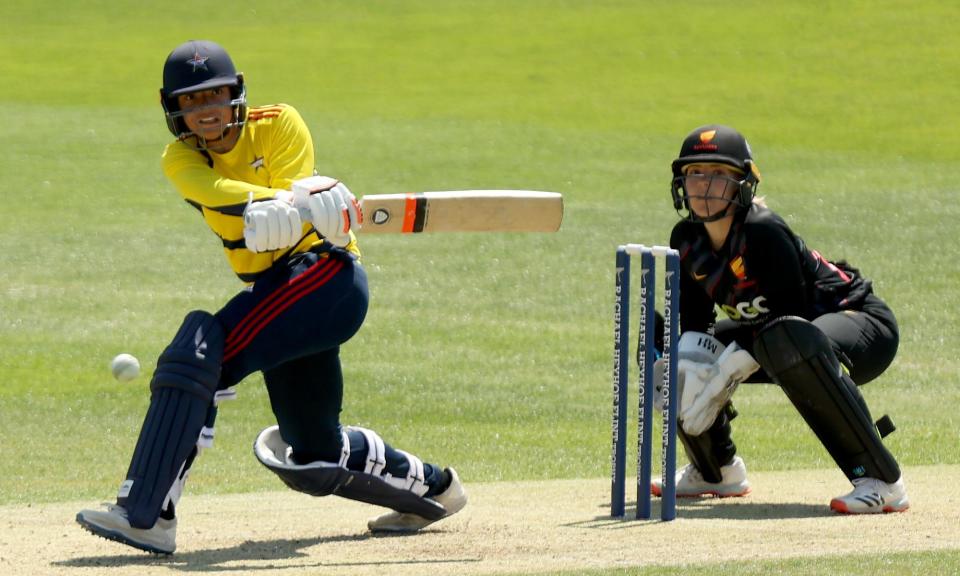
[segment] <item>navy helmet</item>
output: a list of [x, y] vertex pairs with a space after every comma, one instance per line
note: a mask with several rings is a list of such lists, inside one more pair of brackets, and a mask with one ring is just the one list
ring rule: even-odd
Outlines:
[[672, 163], [673, 176], [671, 190], [674, 207], [678, 212], [685, 207], [688, 212], [688, 219], [697, 219], [689, 209], [686, 193], [683, 188], [684, 184], [684, 167], [695, 163], [718, 163], [732, 167], [741, 173], [742, 178], [739, 182], [739, 191], [732, 201], [739, 209], [748, 208], [752, 202], [761, 179], [759, 170], [753, 159], [751, 149], [745, 137], [729, 126], [713, 124], [699, 127], [692, 131], [683, 141], [679, 155]]
[[[241, 127], [246, 117], [246, 92], [242, 75], [237, 72], [232, 60], [224, 48], [215, 42], [202, 40], [191, 40], [176, 47], [167, 57], [163, 70], [163, 85], [160, 91], [161, 101], [169, 130], [180, 140], [184, 140], [194, 135], [185, 124], [178, 100], [179, 95], [221, 87], [228, 87], [231, 94], [231, 105], [233, 109], [233, 120], [224, 127], [224, 132], [232, 127]], [[202, 148], [204, 143], [198, 142]]]

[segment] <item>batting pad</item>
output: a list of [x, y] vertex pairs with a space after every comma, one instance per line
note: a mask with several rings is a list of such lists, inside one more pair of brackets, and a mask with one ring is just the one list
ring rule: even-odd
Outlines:
[[127, 475], [118, 495], [118, 504], [126, 508], [131, 526], [144, 529], [152, 527], [159, 515], [164, 501], [186, 460], [197, 443], [211, 407], [219, 379], [225, 336], [219, 322], [209, 313], [197, 311], [188, 314], [173, 341], [160, 356], [151, 384], [151, 402], [147, 412]]
[[900, 469], [895, 459], [883, 445], [880, 436], [861, 395], [855, 384], [844, 371], [833, 349], [830, 339], [815, 325], [800, 317], [783, 317], [768, 324], [758, 333], [754, 346], [756, 358], [763, 368], [782, 389], [841, 469], [849, 479], [864, 477], [877, 478], [889, 483], [896, 482], [900, 476]]
[[399, 512], [415, 514], [431, 520], [443, 518], [447, 512], [443, 506], [431, 499], [422, 497], [412, 490], [423, 485], [422, 477], [418, 487], [415, 482], [408, 482], [402, 487], [395, 486], [395, 479], [386, 479], [378, 474], [369, 473], [378, 468], [369, 464], [381, 460], [377, 458], [369, 459], [364, 472], [348, 470], [344, 467], [346, 459], [342, 458], [340, 463], [317, 461], [300, 465], [290, 459], [291, 448], [281, 437], [279, 427], [275, 425], [267, 428], [260, 433], [254, 443], [254, 454], [263, 465], [279, 476], [286, 485], [294, 490], [317, 496], [336, 495], [349, 499], [389, 508]]

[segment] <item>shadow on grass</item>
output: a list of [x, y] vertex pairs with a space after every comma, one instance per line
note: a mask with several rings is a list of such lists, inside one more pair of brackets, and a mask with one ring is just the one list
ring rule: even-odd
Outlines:
[[[830, 510], [828, 504], [751, 502], [747, 500], [735, 499], [702, 498], [698, 499], [678, 499], [676, 512], [677, 519], [712, 520], [741, 520], [745, 521], [837, 517], [841, 517]], [[609, 516], [606, 512], [591, 519], [564, 524], [563, 526], [581, 528], [627, 528], [653, 522], [660, 522], [660, 503], [656, 499], [652, 506], [651, 520], [636, 520], [636, 502], [627, 502], [624, 518], [616, 518]], [[609, 512], [609, 503], [600, 506]]]
[[[80, 568], [99, 567], [146, 566], [166, 566], [173, 570], [185, 572], [254, 572], [258, 570], [297, 569], [316, 567], [354, 566], [429, 565], [480, 561], [480, 558], [456, 558], [418, 559], [384, 558], [379, 560], [348, 562], [328, 562], [318, 561], [315, 555], [304, 552], [307, 548], [323, 544], [346, 542], [357, 542], [379, 537], [371, 534], [361, 534], [301, 539], [284, 539], [260, 541], [248, 541], [233, 547], [177, 553], [168, 556], [134, 552], [118, 555], [84, 557], [51, 563], [55, 566]], [[300, 557], [303, 562], [295, 562]]]

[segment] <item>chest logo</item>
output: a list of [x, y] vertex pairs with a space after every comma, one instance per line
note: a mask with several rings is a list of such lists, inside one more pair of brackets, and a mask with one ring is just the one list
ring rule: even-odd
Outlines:
[[765, 306], [765, 297], [759, 296], [748, 302], [741, 302], [733, 306], [725, 304], [720, 307], [729, 318], [735, 321], [755, 319], [762, 314], [770, 312]]
[[256, 172], [264, 166], [264, 157], [260, 156], [255, 158], [250, 164], [250, 165], [254, 170]]

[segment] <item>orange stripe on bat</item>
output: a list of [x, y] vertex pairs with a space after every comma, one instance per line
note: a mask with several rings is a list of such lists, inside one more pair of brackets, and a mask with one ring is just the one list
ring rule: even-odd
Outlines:
[[415, 195], [410, 194], [406, 196], [404, 213], [402, 229], [402, 233], [412, 233], [416, 219], [416, 215], [417, 201]]

